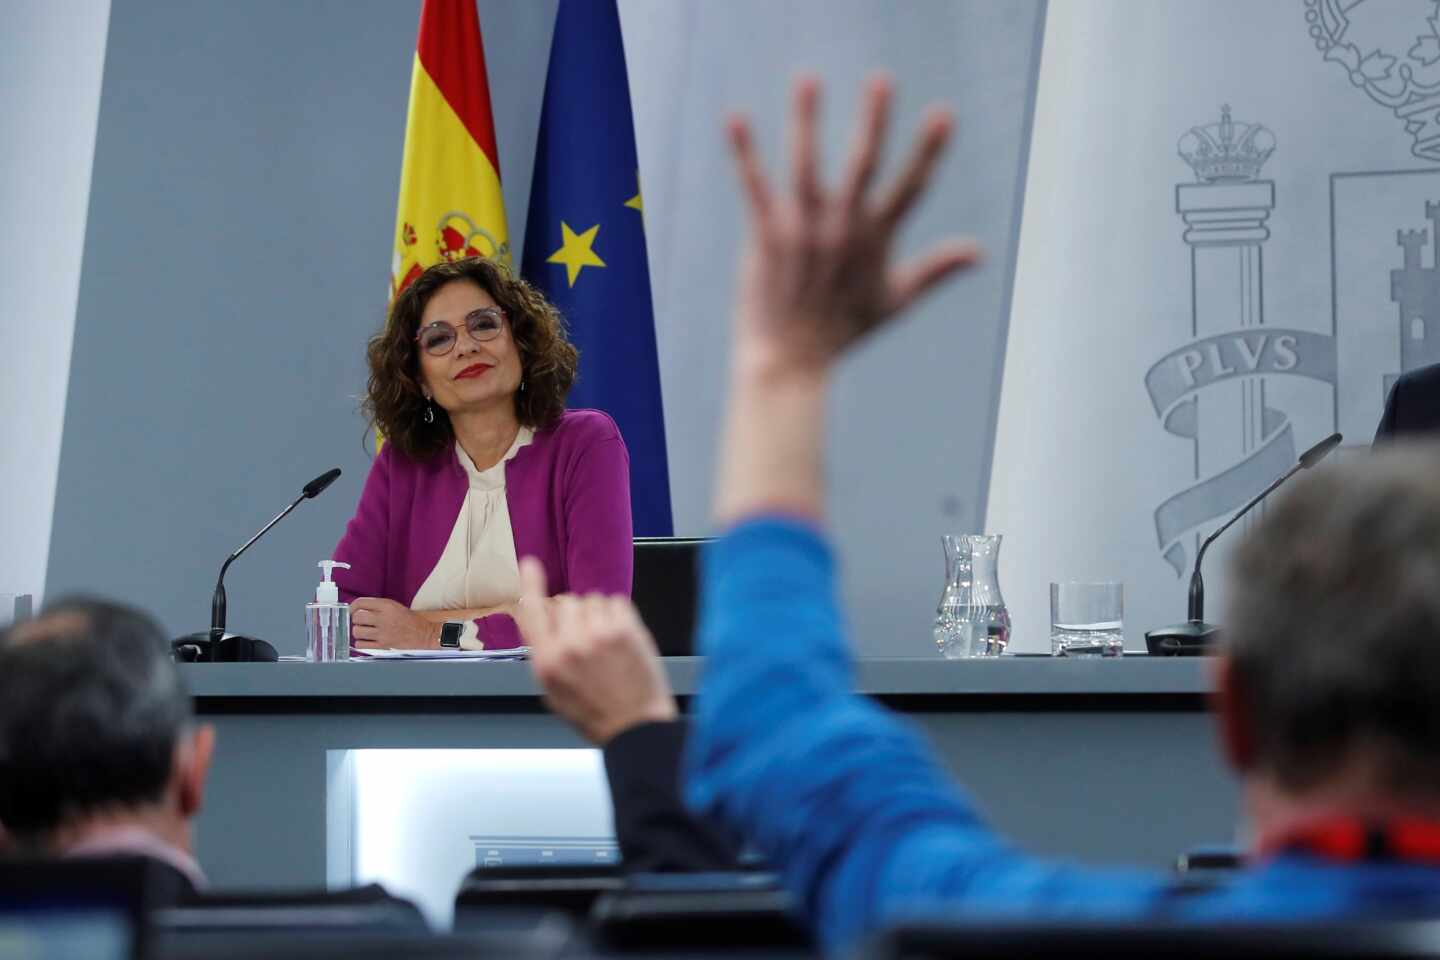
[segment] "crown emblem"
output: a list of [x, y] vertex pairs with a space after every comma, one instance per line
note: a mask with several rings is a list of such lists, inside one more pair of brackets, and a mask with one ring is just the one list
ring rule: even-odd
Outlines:
[[1276, 145], [1274, 135], [1264, 125], [1238, 123], [1232, 120], [1229, 105], [1223, 105], [1219, 123], [1193, 127], [1180, 138], [1177, 148], [1180, 156], [1192, 167], [1198, 180], [1205, 183], [1244, 182], [1256, 180], [1265, 162], [1274, 151]]

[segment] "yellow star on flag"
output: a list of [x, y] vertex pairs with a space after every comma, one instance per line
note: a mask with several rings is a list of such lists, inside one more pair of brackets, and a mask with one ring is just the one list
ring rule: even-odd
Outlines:
[[643, 215], [643, 207], [642, 192], [638, 180], [638, 169], [636, 172], [637, 188], [637, 192], [635, 196], [624, 202], [625, 207], [634, 209]]
[[562, 220], [562, 246], [547, 259], [547, 263], [557, 263], [566, 265], [568, 285], [572, 288], [582, 268], [586, 266], [605, 267], [603, 260], [593, 251], [592, 247], [599, 229], [598, 224], [578, 235]]

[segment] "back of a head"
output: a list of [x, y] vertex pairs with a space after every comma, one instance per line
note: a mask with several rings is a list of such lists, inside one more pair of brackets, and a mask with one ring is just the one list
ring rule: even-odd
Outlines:
[[158, 623], [137, 610], [107, 601], [79, 598], [55, 602], [37, 619], [0, 634], [0, 825], [20, 843], [39, 842], [58, 826], [94, 813], [128, 809], [159, 801], [170, 778], [176, 743], [192, 717], [190, 703]]
[[1254, 747], [1254, 766], [1293, 791], [1321, 785], [1344, 765], [1359, 763], [1373, 771], [1379, 788], [1407, 798], [1440, 800], [1440, 446], [1396, 447], [1340, 465], [1319, 468], [1298, 480], [1291, 492], [1270, 508], [1261, 524], [1237, 551], [1232, 565], [1225, 648], [1234, 663], [1233, 677]]

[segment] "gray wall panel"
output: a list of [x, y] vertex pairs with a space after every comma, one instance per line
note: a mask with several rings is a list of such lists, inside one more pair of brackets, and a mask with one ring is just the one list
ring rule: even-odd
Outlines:
[[[357, 498], [368, 464], [356, 399], [364, 383], [363, 343], [383, 314], [419, 2], [328, 0], [303, 4], [116, 1], [111, 22], [48, 576], [48, 596], [82, 588], [130, 598], [156, 611], [173, 632], [205, 627], [214, 575], [222, 559], [321, 471], [339, 464], [346, 474], [323, 498], [306, 504], [235, 565], [227, 578], [231, 627], [271, 639], [287, 654], [302, 649], [302, 607]], [[554, 2], [481, 5], [512, 238], [520, 244]]]
[[[212, 577], [221, 559], [316, 474], [338, 463], [346, 474], [321, 500], [307, 504], [236, 565], [228, 578], [231, 624], [299, 652], [302, 606], [356, 499], [368, 465], [355, 400], [364, 383], [362, 345], [383, 311], [418, 3], [321, 1], [302, 4], [117, 0], [111, 24], [47, 592], [86, 588], [129, 597], [156, 610], [174, 632], [206, 626]], [[797, 69], [811, 65], [827, 79], [827, 166], [837, 168], [862, 78], [876, 66], [891, 70], [899, 85], [891, 168], [927, 102], [947, 100], [961, 115], [961, 136], [900, 246], [910, 252], [953, 232], [973, 232], [991, 253], [986, 267], [923, 303], [901, 330], [860, 351], [838, 380], [832, 426], [836, 461], [831, 510], [860, 648], [870, 655], [932, 655], [928, 630], [943, 574], [938, 534], [977, 531], [983, 519], [1028, 118], [1043, 3], [928, 2], [897, 8], [878, 2], [689, 4], [622, 2], [646, 205], [677, 533], [707, 532], [734, 263], [743, 228], [719, 121], [728, 108], [749, 109], [771, 160], [779, 162], [786, 83]], [[480, 4], [512, 242], [520, 249], [555, 2]]]
[[821, 143], [827, 172], [837, 177], [864, 78], [876, 68], [889, 71], [898, 88], [886, 169], [895, 169], [926, 106], [940, 100], [957, 111], [960, 134], [934, 176], [929, 195], [900, 238], [901, 253], [916, 253], [944, 236], [969, 232], [989, 252], [986, 266], [918, 304], [901, 327], [857, 351], [838, 376], [833, 399], [829, 520], [845, 560], [845, 595], [858, 648], [869, 656], [933, 656], [930, 627], [944, 577], [939, 534], [978, 532], [983, 522], [1025, 155], [1028, 116], [1044, 3], [924, 2], [899, 5], [856, 0], [671, 4], [658, 0], [635, 0], [623, 7], [645, 193], [677, 534], [707, 532], [729, 339], [731, 293], [743, 223], [720, 118], [729, 110], [743, 110], [753, 117], [762, 151], [781, 182], [789, 182], [783, 154], [788, 82], [799, 70], [815, 70], [826, 82]]

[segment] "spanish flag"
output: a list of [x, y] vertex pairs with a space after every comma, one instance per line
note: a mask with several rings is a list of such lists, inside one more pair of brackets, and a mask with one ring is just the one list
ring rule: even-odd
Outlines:
[[412, 75], [389, 293], [394, 296], [429, 266], [443, 260], [482, 255], [510, 264], [511, 254], [500, 182], [498, 157], [480, 28], [474, 0], [423, 0]]

